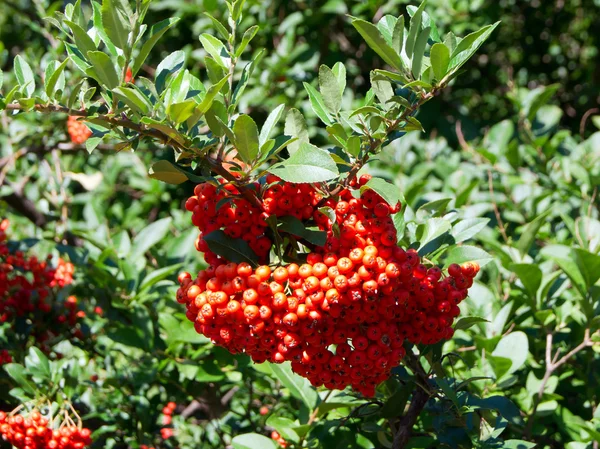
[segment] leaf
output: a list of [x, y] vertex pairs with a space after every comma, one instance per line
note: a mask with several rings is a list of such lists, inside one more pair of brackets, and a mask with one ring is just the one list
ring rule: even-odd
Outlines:
[[391, 83], [381, 75], [375, 71], [371, 71], [370, 78], [372, 88], [377, 98], [381, 103], [386, 104], [394, 96], [394, 92]]
[[266, 426], [273, 428], [281, 435], [281, 437], [292, 442], [298, 443], [301, 439], [294, 429], [297, 425], [291, 419], [283, 417], [277, 416], [275, 413], [269, 416], [266, 422]]
[[423, 11], [427, 1], [423, 1], [418, 8], [411, 17], [408, 36], [407, 37], [405, 45], [405, 50], [408, 57], [412, 59], [415, 47], [415, 46], [421, 27]]
[[395, 52], [400, 55], [402, 52], [404, 43], [405, 20], [404, 16], [400, 16], [396, 22], [393, 30], [392, 39], [392, 47]]
[[93, 66], [93, 72], [89, 71], [85, 72], [97, 79], [100, 83], [105, 85], [109, 89], [113, 89], [119, 85], [119, 79], [111, 58], [106, 53], [99, 51], [90, 51], [87, 55]]
[[298, 139], [294, 142], [288, 145], [288, 151], [291, 157], [300, 147], [302, 143], [309, 143], [309, 135], [307, 123], [302, 113], [298, 109], [292, 108], [289, 111], [286, 117], [284, 132], [285, 135]]
[[397, 390], [386, 401], [380, 411], [381, 418], [394, 418], [398, 416], [402, 416], [404, 412], [407, 401], [414, 388], [414, 384], [411, 382], [407, 382], [407, 383], [399, 385]]
[[327, 234], [323, 231], [307, 229], [302, 221], [293, 216], [283, 216], [278, 219], [279, 229], [283, 231], [303, 239], [320, 247], [325, 245], [327, 237]]
[[156, 69], [155, 78], [156, 89], [158, 93], [162, 93], [166, 85], [166, 80], [169, 75], [178, 71], [183, 67], [185, 59], [185, 53], [180, 50], [170, 54], [160, 62]]
[[451, 229], [451, 225], [449, 221], [442, 218], [430, 218], [424, 223], [423, 230], [421, 237], [419, 238], [420, 244], [418, 249], [420, 254], [429, 254], [432, 250], [431, 246], [426, 246], [431, 242], [445, 234]]
[[165, 32], [178, 22], [180, 18], [170, 18], [154, 24], [150, 30], [150, 37], [142, 46], [139, 53], [135, 58], [132, 67], [132, 74], [134, 78], [146, 60], [152, 49]]
[[187, 181], [188, 179], [186, 175], [170, 162], [165, 160], [161, 160], [153, 164], [149, 171], [149, 176], [154, 179], [170, 184], [177, 185]]
[[516, 331], [504, 336], [500, 341], [493, 352], [492, 355], [496, 357], [502, 357], [510, 359], [512, 363], [508, 373], [514, 373], [525, 364], [529, 353], [529, 344], [527, 336], [523, 331]]
[[511, 264], [509, 268], [512, 271], [517, 274], [530, 298], [534, 299], [536, 298], [536, 294], [542, 282], [542, 272], [538, 266], [534, 264]]
[[434, 72], [435, 78], [439, 81], [441, 81], [447, 73], [450, 60], [450, 50], [447, 46], [442, 43], [436, 43], [431, 47], [430, 54], [430, 58], [431, 66]]
[[[213, 24], [216, 29], [219, 33], [223, 39], [228, 40], [230, 39], [230, 34], [223, 24], [217, 19], [210, 14], [206, 12], [202, 13], [209, 18]], [[238, 55], [236, 54], [236, 56], [240, 56]]]
[[139, 287], [139, 291], [141, 292], [155, 285], [160, 281], [165, 279], [175, 273], [183, 267], [182, 263], [164, 267], [159, 269], [150, 271], [142, 280]]
[[259, 25], [254, 25], [246, 30], [243, 35], [239, 46], [235, 54], [236, 58], [239, 58], [243, 53], [247, 46], [250, 42], [255, 36], [259, 30]]
[[400, 202], [404, 200], [399, 188], [395, 185], [381, 178], [373, 177], [361, 188], [361, 192], [367, 189], [370, 189], [374, 191], [382, 197], [382, 199], [392, 207], [396, 205]]
[[462, 220], [454, 225], [451, 232], [452, 236], [454, 237], [455, 243], [459, 243], [464, 241], [470, 239], [476, 235], [483, 229], [486, 227], [490, 220], [491, 219], [485, 218], [470, 218]]
[[221, 230], [217, 230], [208, 234], [203, 237], [205, 241], [208, 245], [211, 251], [229, 261], [237, 263], [247, 262], [253, 265], [257, 265], [258, 258], [247, 242], [241, 239], [233, 239], [228, 236]]
[[534, 241], [537, 234], [542, 225], [546, 223], [546, 219], [552, 211], [552, 209], [548, 209], [537, 217], [531, 222], [526, 226], [517, 244], [517, 248], [522, 256], [526, 255]]
[[31, 97], [35, 91], [35, 84], [34, 75], [32, 70], [28, 63], [19, 55], [17, 55], [14, 60], [14, 66], [15, 76], [20, 87], [25, 89], [25, 91], [28, 97]]
[[128, 47], [128, 36], [131, 29], [131, 21], [132, 13], [127, 3], [127, 0], [103, 0], [101, 8], [101, 12], [102, 22], [104, 30], [114, 45], [123, 50]]
[[483, 43], [488, 39], [491, 34], [499, 24], [501, 22], [496, 22], [495, 24], [486, 26], [479, 30], [466, 36], [457, 46], [452, 53], [449, 65], [449, 71], [452, 73], [456, 73], [459, 68], [470, 59]]
[[330, 68], [325, 65], [321, 65], [319, 69], [319, 84], [320, 92], [323, 98], [324, 103], [328, 110], [334, 114], [336, 114], [340, 111], [342, 99], [341, 89], [336, 76]]
[[163, 239], [167, 234], [173, 218], [168, 217], [158, 220], [155, 222], [150, 224], [137, 234], [132, 243], [131, 253], [129, 254], [129, 258], [133, 260], [141, 256], [157, 243]]
[[136, 88], [124, 87], [120, 86], [112, 90], [119, 98], [121, 100], [134, 111], [142, 115], [149, 115], [152, 109], [152, 105], [149, 99], [142, 94], [142, 92]]
[[340, 94], [342, 98], [346, 87], [347, 80], [346, 79], [346, 68], [342, 62], [338, 62], [333, 66], [332, 71], [336, 78], [340, 89]]
[[45, 84], [45, 89], [46, 93], [49, 98], [53, 98], [54, 94], [57, 90], [63, 90], [65, 83], [65, 78], [63, 73], [66, 66], [70, 59], [68, 56], [61, 64], [55, 67], [53, 73], [48, 77], [46, 77]]
[[333, 122], [326, 105], [322, 95], [312, 86], [305, 81], [303, 84], [309, 96], [309, 99], [313, 110], [318, 117], [327, 125], [331, 125]]
[[476, 324], [484, 322], [489, 322], [489, 321], [481, 317], [474, 316], [470, 316], [468, 317], [463, 317], [459, 319], [454, 327], [455, 330], [465, 330], [475, 325]]
[[392, 41], [393, 31], [398, 19], [391, 15], [386, 15], [380, 19], [376, 25], [379, 30], [386, 41], [390, 45], [392, 45]]
[[233, 131], [235, 138], [235, 146], [240, 157], [245, 163], [250, 164], [256, 159], [259, 153], [259, 138], [257, 125], [250, 116], [243, 114], [236, 119], [233, 127]]
[[583, 277], [586, 286], [588, 291], [593, 286], [600, 277], [600, 255], [594, 254], [584, 249], [578, 248], [574, 248], [572, 251], [574, 261]]
[[285, 108], [285, 104], [281, 104], [271, 112], [265, 121], [260, 132], [259, 139], [259, 144], [261, 148], [268, 139], [269, 139], [281, 117], [283, 114]]
[[90, 51], [96, 51], [97, 47], [92, 39], [82, 27], [77, 24], [67, 20], [63, 22], [68, 25], [71, 30], [73, 34], [73, 39], [75, 44], [84, 56]]
[[412, 60], [412, 72], [415, 78], [419, 79], [421, 77], [422, 69], [422, 64], [425, 50], [430, 33], [431, 29], [428, 27], [423, 29], [418, 36], [414, 46], [414, 52]]
[[287, 362], [283, 364], [269, 364], [274, 374], [289, 391], [291, 395], [300, 400], [306, 405], [309, 410], [313, 410], [317, 406], [318, 396], [317, 392], [308, 380], [294, 373], [291, 368], [290, 364]]
[[34, 347], [30, 347], [28, 356], [25, 359], [25, 363], [28, 370], [32, 372], [35, 376], [50, 380], [52, 376], [49, 360], [38, 348]]
[[537, 113], [541, 107], [547, 104], [551, 97], [555, 95], [560, 86], [559, 84], [553, 84], [548, 86], [541, 86], [530, 91], [525, 97], [523, 101], [523, 111], [530, 121], [534, 120]]
[[14, 363], [4, 364], [3, 368], [12, 379], [26, 392], [30, 394], [35, 394], [36, 390], [35, 386], [27, 378], [26, 371], [25, 367], [19, 364]]
[[255, 433], [244, 434], [235, 436], [231, 441], [234, 449], [278, 449], [275, 441], [262, 435]]
[[253, 72], [255, 67], [258, 63], [266, 50], [262, 49], [256, 54], [255, 54], [250, 63], [247, 64], [242, 71], [242, 74], [240, 78], [234, 91], [233, 99], [231, 105], [233, 106], [237, 104], [249, 82], [251, 76]]
[[477, 262], [482, 267], [494, 260], [492, 256], [483, 250], [479, 248], [471, 246], [463, 245], [454, 248], [450, 250], [445, 261], [445, 267], [448, 267], [450, 264], [455, 263], [460, 264], [466, 262]]
[[218, 39], [210, 34], [205, 33], [200, 36], [200, 40], [205, 50], [212, 56], [215, 61], [225, 69], [229, 70], [229, 62], [230, 58], [226, 51], [224, 44]]
[[363, 20], [354, 18], [352, 21], [352, 25], [356, 28], [368, 45], [388, 64], [400, 72], [403, 67], [403, 65], [399, 55], [394, 51], [386, 41], [377, 27], [371, 23]]
[[210, 108], [215, 98], [228, 81], [230, 75], [227, 75], [221, 80], [217, 83], [212, 85], [207, 91], [202, 101], [198, 107], [198, 110], [202, 113], [206, 113]]
[[336, 178], [339, 174], [337, 166], [330, 154], [326, 151], [318, 148], [308, 143], [302, 143], [299, 149], [286, 160], [270, 167], [268, 171], [278, 176], [285, 181], [295, 183], [300, 183], [323, 182]]
[[502, 449], [530, 449], [535, 448], [538, 444], [523, 440], [509, 439], [511, 440], [505, 440], [502, 444]]

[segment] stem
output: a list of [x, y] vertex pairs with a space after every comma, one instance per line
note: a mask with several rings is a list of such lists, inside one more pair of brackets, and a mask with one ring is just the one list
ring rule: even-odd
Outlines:
[[[136, 123], [127, 118], [120, 118], [108, 115], [99, 115], [96, 117], [107, 122], [116, 127], [121, 127], [133, 130], [144, 136], [153, 138], [167, 145], [189, 152], [190, 148], [171, 139], [160, 131], [155, 129], [148, 128], [141, 124]], [[252, 190], [243, 185], [238, 185], [237, 180], [230, 172], [223, 167], [220, 159], [204, 158], [208, 163], [212, 171], [238, 187], [242, 195], [255, 206], [262, 209], [262, 205]], [[67, 114], [78, 117], [88, 117], [94, 115], [84, 109], [70, 109], [62, 106], [49, 104], [48, 105], [36, 104], [34, 107], [35, 111], [43, 113], [49, 113], [58, 112]], [[10, 104], [6, 106], [6, 110], [17, 111], [22, 110], [22, 107], [18, 104]]]

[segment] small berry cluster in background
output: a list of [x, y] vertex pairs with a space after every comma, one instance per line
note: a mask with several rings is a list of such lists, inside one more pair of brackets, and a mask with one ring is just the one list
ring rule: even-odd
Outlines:
[[80, 145], [85, 143], [90, 136], [92, 135], [92, 131], [81, 121], [75, 116], [69, 116], [67, 120], [67, 131], [71, 140], [75, 144]]
[[170, 426], [172, 422], [172, 417], [173, 413], [176, 408], [175, 402], [169, 402], [162, 410], [162, 423], [164, 427], [160, 430], [161, 435], [164, 440], [171, 438], [174, 434], [173, 428], [166, 426]]
[[0, 411], [0, 433], [2, 438], [17, 449], [83, 449], [92, 443], [90, 430], [74, 423], [72, 419], [65, 413], [62, 423], [57, 422], [57, 418], [61, 417], [62, 413], [57, 414], [54, 420], [44, 417], [36, 408], [28, 413], [20, 413], [20, 407], [9, 414]]
[[[35, 256], [29, 256], [20, 251], [9, 253], [6, 232], [9, 226], [8, 220], [3, 220], [0, 224], [0, 324], [8, 323], [15, 332], [17, 320], [23, 320], [29, 324], [28, 328], [41, 350], [48, 351], [44, 344], [55, 335], [65, 335], [64, 329], [60, 326], [68, 326], [71, 334], [79, 339], [83, 337], [81, 330], [75, 327], [79, 319], [85, 317], [85, 312], [77, 309], [77, 297], [69, 296], [63, 301], [58, 300], [58, 291], [73, 282], [74, 265], [59, 258], [55, 267], [50, 264], [51, 256], [44, 260], [40, 260]], [[0, 364], [10, 362], [10, 356], [4, 349], [0, 354]]]

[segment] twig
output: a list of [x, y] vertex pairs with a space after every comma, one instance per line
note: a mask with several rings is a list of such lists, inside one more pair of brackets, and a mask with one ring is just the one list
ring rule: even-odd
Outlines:
[[581, 121], [580, 122], [580, 130], [579, 128], [581, 138], [583, 139], [585, 130], [586, 123], [588, 119], [591, 115], [600, 111], [600, 109], [596, 108], [592, 108], [592, 109], [587, 110], [582, 117]]

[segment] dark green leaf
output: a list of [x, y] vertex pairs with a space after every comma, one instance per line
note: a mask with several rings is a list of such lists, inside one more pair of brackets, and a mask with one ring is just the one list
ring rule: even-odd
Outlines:
[[257, 264], [258, 258], [247, 242], [241, 239], [233, 239], [229, 237], [221, 230], [217, 230], [208, 234], [203, 237], [212, 252], [223, 257], [226, 260], [238, 263], [243, 262], [247, 262], [253, 265]]
[[412, 59], [414, 53], [415, 45], [421, 29], [423, 11], [427, 1], [423, 1], [418, 8], [411, 17], [408, 36], [407, 37], [405, 45], [405, 50], [408, 57]]
[[257, 33], [259, 29], [259, 25], [254, 25], [246, 30], [242, 36], [242, 40], [235, 54], [236, 57], [240, 57], [243, 53], [247, 46]]
[[169, 218], [164, 218], [152, 223], [143, 229], [133, 240], [131, 253], [128, 255], [132, 260], [142, 256], [147, 251], [157, 243], [162, 240], [169, 230], [171, 224], [172, 218], [168, 217]]
[[476, 324], [484, 322], [489, 322], [489, 321], [481, 317], [474, 316], [470, 316], [468, 317], [463, 317], [459, 319], [454, 327], [455, 330], [465, 330], [471, 327]]
[[449, 66], [449, 71], [455, 73], [466, 61], [470, 59], [483, 43], [488, 39], [491, 34], [499, 24], [501, 22], [496, 22], [495, 24], [486, 26], [476, 32], [470, 34], [463, 39], [457, 46], [452, 53]]
[[235, 136], [235, 142], [236, 148], [241, 159], [248, 164], [252, 163], [257, 157], [259, 153], [259, 138], [257, 125], [250, 116], [243, 114], [236, 119], [233, 128], [233, 132]]
[[149, 171], [149, 176], [154, 179], [171, 184], [180, 184], [187, 181], [188, 179], [184, 173], [183, 173], [176, 167], [170, 162], [165, 160], [161, 160], [153, 164]]
[[280, 105], [271, 112], [265, 121], [260, 132], [259, 139], [259, 143], [261, 147], [270, 137], [284, 112], [285, 105]]
[[322, 95], [312, 86], [305, 82], [303, 84], [309, 96], [310, 101], [313, 109], [316, 115], [327, 125], [331, 125], [333, 122], [326, 105]]
[[132, 13], [126, 0], [103, 0], [101, 10], [102, 23], [104, 30], [114, 45], [121, 49], [127, 48], [128, 44], [128, 36], [131, 30], [131, 21]]
[[419, 79], [421, 77], [422, 69], [422, 64], [426, 46], [428, 41], [431, 29], [427, 27], [420, 32], [415, 43], [414, 47], [414, 51], [412, 61], [412, 72], [415, 78]]
[[60, 65], [56, 61], [54, 64], [54, 69], [49, 77], [46, 75], [45, 85], [45, 89], [46, 93], [49, 98], [53, 98], [56, 91], [64, 89], [65, 81], [64, 70], [69, 60], [68, 56]]
[[542, 272], [538, 266], [534, 264], [510, 264], [510, 270], [517, 274], [529, 296], [534, 299], [536, 298], [536, 294], [542, 282]]
[[439, 82], [443, 79], [447, 72], [450, 60], [450, 51], [448, 47], [442, 43], [437, 43], [432, 46], [430, 53], [430, 58], [431, 66], [434, 72], [435, 77]]
[[106, 53], [98, 51], [92, 51], [87, 54], [93, 68], [93, 73], [88, 69], [89, 75], [95, 78], [109, 89], [113, 89], [120, 84], [118, 75], [111, 59]]
[[517, 247], [522, 256], [528, 253], [530, 248], [533, 243], [538, 232], [542, 225], [546, 223], [546, 219], [552, 211], [550, 208], [536, 218], [526, 226], [517, 244]]
[[363, 191], [366, 189], [372, 189], [383, 198], [383, 200], [393, 207], [403, 200], [402, 194], [397, 186], [393, 184], [388, 182], [381, 178], [373, 177], [360, 189]]
[[143, 45], [139, 53], [135, 58], [132, 67], [132, 75], [135, 77], [139, 70], [145, 62], [152, 49], [166, 31], [179, 21], [179, 18], [170, 18], [154, 24], [150, 30], [150, 36], [146, 42]]
[[378, 28], [374, 25], [361, 19], [353, 18], [352, 24], [365, 40], [370, 47], [387, 63], [397, 70], [401, 71], [403, 66], [400, 57], [385, 40]]

